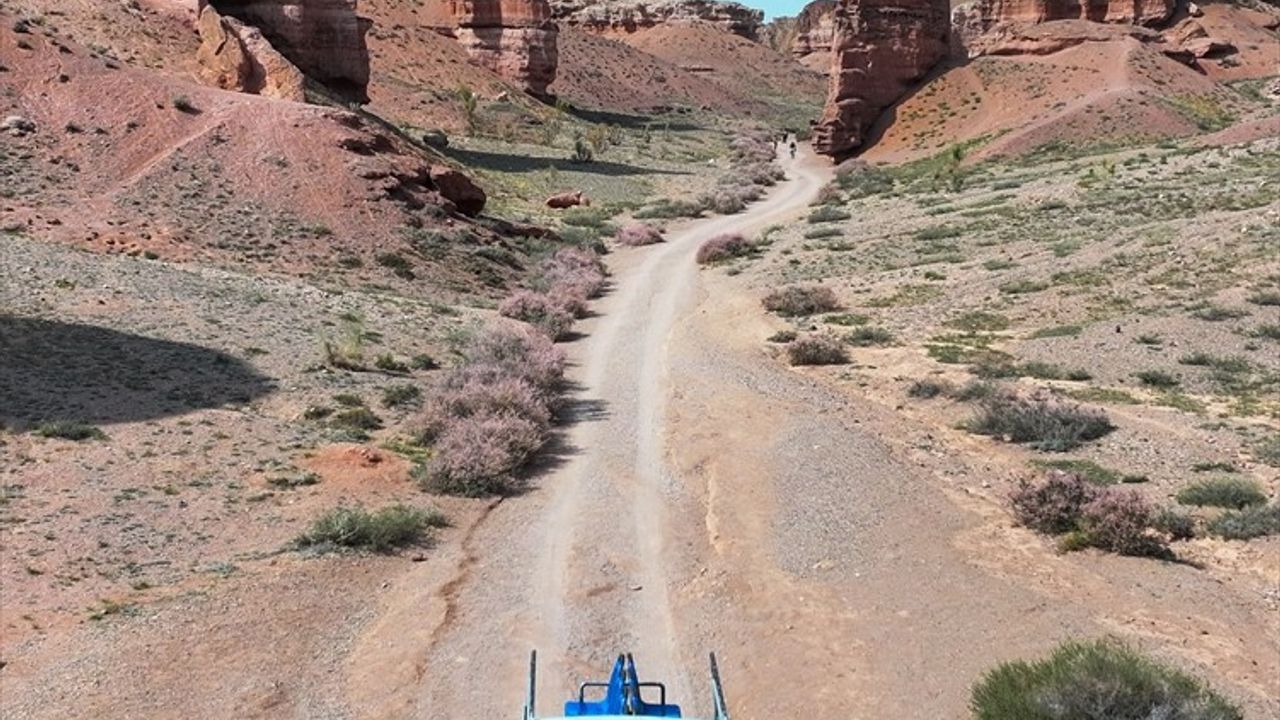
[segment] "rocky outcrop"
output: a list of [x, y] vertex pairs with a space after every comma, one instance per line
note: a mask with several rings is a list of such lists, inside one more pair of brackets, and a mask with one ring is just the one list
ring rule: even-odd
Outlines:
[[795, 37], [789, 50], [796, 59], [805, 62], [812, 56], [824, 57], [831, 52], [835, 35], [835, 14], [837, 3], [833, 0], [815, 0], [804, 7], [796, 19]]
[[[267, 43], [303, 73], [349, 101], [366, 102], [370, 63], [365, 37], [372, 23], [356, 14], [357, 0], [198, 0], [198, 11], [203, 19], [206, 6], [212, 6], [225, 19], [231, 18], [258, 29]], [[216, 42], [204, 51], [207, 58], [217, 60], [213, 66], [223, 65], [223, 69], [211, 71], [216, 76], [228, 76], [227, 70], [235, 63], [234, 52], [219, 60]], [[242, 38], [242, 47], [249, 48]]]
[[204, 7], [199, 15], [197, 27], [201, 42], [197, 55], [201, 75], [207, 82], [223, 89], [300, 102], [305, 100], [305, 78], [302, 72], [271, 46], [258, 29], [231, 18], [224, 17], [212, 7]]
[[460, 213], [470, 216], [478, 216], [483, 210], [487, 201], [486, 193], [467, 176], [461, 172], [450, 167], [437, 165], [430, 168], [429, 177], [437, 192], [456, 207]]
[[[957, 56], [977, 57], [981, 55], [1017, 52], [1051, 52], [1071, 44], [1074, 36], [1082, 43], [1098, 34], [1085, 23], [1146, 27], [1160, 25], [1170, 20], [1177, 7], [1177, 0], [979, 0], [956, 7], [953, 13], [953, 49]], [[1057, 21], [1084, 21], [1080, 24], [1061, 24], [1055, 32], [1043, 32], [1032, 28]]]
[[437, 31], [456, 39], [476, 62], [516, 84], [534, 96], [545, 97], [549, 85], [554, 81], [558, 63], [558, 31], [547, 0], [429, 0], [435, 7], [429, 10]]
[[868, 131], [883, 111], [898, 100], [949, 53], [950, 12], [948, 0], [841, 0], [837, 8], [829, 93], [823, 117], [815, 128], [813, 144], [818, 152], [833, 156], [846, 155], [864, 142]]
[[663, 24], [687, 24], [693, 22], [703, 22], [719, 26], [729, 32], [754, 41], [762, 38], [763, 12], [735, 2], [721, 2], [714, 0], [605, 0], [596, 3], [591, 0], [552, 0], [551, 4], [554, 16], [558, 22], [600, 34], [629, 33]]

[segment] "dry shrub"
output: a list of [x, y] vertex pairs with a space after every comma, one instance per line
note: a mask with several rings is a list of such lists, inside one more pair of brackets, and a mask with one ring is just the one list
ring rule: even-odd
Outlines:
[[791, 286], [771, 291], [763, 299], [763, 304], [766, 309], [788, 317], [805, 316], [837, 310], [841, 306], [832, 289], [821, 286]]
[[715, 236], [705, 242], [698, 250], [696, 256], [696, 261], [703, 265], [721, 262], [748, 254], [751, 250], [751, 245], [742, 235], [734, 233]]
[[814, 334], [800, 337], [787, 346], [787, 350], [790, 364], [794, 366], [809, 365], [830, 365], [847, 363], [849, 359], [845, 345], [838, 339], [829, 335]]
[[487, 415], [452, 420], [433, 444], [434, 454], [419, 476], [427, 489], [433, 492], [471, 497], [505, 493], [513, 490], [513, 474], [536, 453], [546, 441], [546, 433], [529, 419], [513, 415]]
[[1054, 471], [1039, 482], [1024, 482], [1009, 496], [1014, 514], [1020, 524], [1046, 534], [1059, 534], [1076, 530], [1085, 506], [1097, 497], [1101, 488], [1090, 483], [1080, 475]]
[[967, 426], [970, 432], [1004, 438], [1011, 442], [1028, 444], [1040, 450], [1062, 452], [1073, 449], [1084, 442], [1097, 439], [1115, 429], [1103, 410], [1038, 397], [1024, 398], [1008, 393], [1001, 393], [984, 400], [979, 413]]
[[[554, 300], [547, 294], [522, 289], [511, 295], [499, 305], [499, 313], [504, 316], [529, 323], [543, 331], [553, 340], [561, 338], [567, 334], [574, 320], [574, 313], [561, 301]], [[571, 307], [576, 309], [576, 304]]]
[[560, 298], [577, 298], [583, 301], [599, 296], [605, 286], [606, 271], [602, 261], [595, 252], [583, 248], [567, 247], [561, 249], [542, 263], [540, 270], [540, 281], [549, 296]]
[[660, 243], [664, 240], [661, 232], [653, 226], [645, 223], [634, 222], [624, 226], [615, 237], [621, 245], [633, 247]]
[[1152, 504], [1138, 493], [1131, 491], [1122, 491], [1108, 488], [1099, 493], [1083, 508], [1081, 520], [1081, 531], [1091, 546], [1124, 555], [1139, 556], [1160, 556], [1168, 552], [1164, 539], [1151, 533], [1156, 512]]
[[1185, 540], [1185, 527], [1180, 523], [1172, 523], [1147, 500], [1136, 492], [1095, 485], [1079, 474], [1053, 471], [1037, 482], [1024, 482], [1010, 495], [1012, 509], [1019, 523], [1044, 534], [1064, 536], [1059, 544], [1064, 551], [1092, 547], [1124, 555], [1158, 557], [1170, 555], [1166, 535]]

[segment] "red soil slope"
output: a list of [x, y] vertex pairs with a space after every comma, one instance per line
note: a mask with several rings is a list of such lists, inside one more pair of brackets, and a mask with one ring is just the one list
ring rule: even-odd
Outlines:
[[8, 192], [0, 207], [0, 226], [36, 237], [76, 243], [100, 251], [151, 253], [174, 260], [191, 258], [305, 274], [363, 263], [363, 269], [347, 268], [353, 279], [372, 272], [383, 282], [390, 274], [372, 261], [379, 252], [405, 252], [409, 231], [435, 231], [448, 247], [440, 257], [417, 268], [419, 279], [459, 288], [468, 285], [467, 262], [449, 256], [473, 244], [500, 241], [493, 233], [445, 210], [426, 173], [438, 161], [377, 124], [354, 113], [215, 90], [166, 73], [139, 69], [107, 60], [41, 26], [23, 34], [12, 30], [15, 18], [0, 13], [0, 116], [16, 115], [33, 120], [38, 130], [24, 136], [5, 136], [0, 149], [0, 165]]

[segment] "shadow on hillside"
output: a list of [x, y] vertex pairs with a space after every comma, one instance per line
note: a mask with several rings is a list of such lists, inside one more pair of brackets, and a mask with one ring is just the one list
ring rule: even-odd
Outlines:
[[446, 155], [464, 165], [490, 171], [524, 173], [543, 171], [551, 166], [559, 171], [584, 173], [611, 176], [652, 175], [686, 175], [686, 172], [642, 167], [604, 161], [595, 161], [588, 163], [574, 163], [567, 159], [560, 159], [488, 152], [455, 148], [448, 148], [441, 151]]
[[274, 383], [238, 358], [203, 347], [135, 335], [100, 327], [39, 319], [0, 315], [0, 423], [20, 429], [44, 422], [65, 421], [98, 424], [133, 422], [183, 414], [193, 410], [245, 403], [274, 391]]
[[634, 115], [607, 111], [578, 108], [574, 107], [569, 110], [569, 114], [579, 119], [596, 124], [603, 124], [616, 126], [632, 130], [642, 130], [680, 132], [694, 131], [704, 129], [695, 123], [674, 119], [669, 115], [654, 116], [641, 114]]

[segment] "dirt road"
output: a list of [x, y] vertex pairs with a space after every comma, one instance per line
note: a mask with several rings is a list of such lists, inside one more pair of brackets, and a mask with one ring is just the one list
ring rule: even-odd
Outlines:
[[[750, 231], [800, 215], [826, 178], [824, 170], [803, 158], [773, 195], [741, 216], [694, 222], [657, 247], [618, 251], [610, 259], [615, 289], [597, 304], [585, 338], [571, 345], [574, 418], [552, 468], [538, 476], [533, 492], [497, 504], [465, 541], [443, 597], [407, 583], [352, 656], [351, 706], [366, 717], [509, 717], [523, 699], [528, 649], [540, 649], [540, 709], [552, 713], [579, 681], [600, 677], [617, 651], [632, 650], [646, 676], [667, 682], [673, 696], [697, 713], [706, 711], [705, 651], [719, 651], [735, 717], [963, 718], [971, 682], [999, 660], [1040, 655], [1063, 639], [1116, 634], [1212, 680], [1261, 718], [1276, 713], [1276, 627], [1262, 606], [1188, 568], [1132, 558], [1060, 555], [1010, 524], [1000, 504], [982, 490], [989, 453], [975, 446], [962, 459], [888, 406], [851, 397], [812, 374], [792, 371], [768, 357], [761, 340], [774, 329], [743, 281], [717, 269], [700, 271], [692, 259], [699, 242], [719, 232]], [[382, 686], [394, 704], [370, 689]]]

